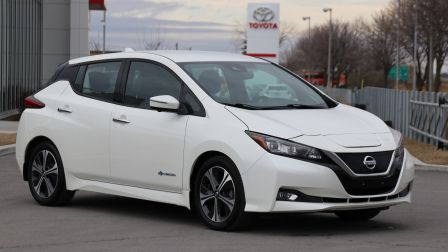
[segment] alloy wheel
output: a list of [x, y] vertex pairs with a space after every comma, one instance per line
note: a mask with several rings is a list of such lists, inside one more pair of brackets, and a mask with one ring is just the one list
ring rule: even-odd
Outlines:
[[233, 212], [235, 204], [235, 187], [234, 182], [229, 172], [227, 172], [223, 167], [215, 166], [207, 170], [202, 176], [200, 184], [200, 204], [203, 212], [207, 217], [209, 219], [214, 222], [223, 222], [227, 220]]
[[46, 150], [42, 150], [36, 154], [33, 160], [31, 169], [32, 181], [32, 185], [34, 190], [37, 195], [43, 198], [48, 198], [52, 196], [55, 191], [57, 185], [58, 177], [58, 165], [55, 157], [50, 151]]

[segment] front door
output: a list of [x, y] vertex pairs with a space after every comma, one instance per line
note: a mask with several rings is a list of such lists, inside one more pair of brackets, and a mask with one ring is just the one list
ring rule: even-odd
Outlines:
[[181, 192], [182, 186], [183, 153], [184, 147], [185, 129], [189, 116], [178, 114], [174, 112], [160, 112], [149, 108], [149, 98], [160, 95], [170, 95], [179, 100], [182, 84], [168, 69], [159, 64], [143, 61], [131, 61], [126, 81], [123, 105], [118, 105], [112, 114], [111, 139], [111, 178], [113, 182], [121, 184], [166, 191]]

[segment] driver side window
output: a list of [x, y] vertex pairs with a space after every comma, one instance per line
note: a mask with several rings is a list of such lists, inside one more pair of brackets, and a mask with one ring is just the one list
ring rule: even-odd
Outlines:
[[145, 62], [138, 62], [136, 61], [131, 63], [127, 79], [126, 86], [124, 103], [128, 105], [147, 108], [149, 107], [149, 98], [161, 95], [169, 95], [179, 100], [181, 89], [181, 84], [177, 78], [174, 75], [164, 68], [156, 64]]

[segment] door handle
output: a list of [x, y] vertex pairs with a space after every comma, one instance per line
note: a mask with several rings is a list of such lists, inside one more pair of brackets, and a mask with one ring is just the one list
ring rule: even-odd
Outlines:
[[72, 110], [68, 107], [64, 106], [63, 108], [58, 108], [57, 110], [58, 112], [67, 113], [72, 113]]
[[131, 122], [129, 121], [124, 117], [116, 118], [115, 117], [111, 120], [113, 120], [113, 122], [122, 123], [124, 123], [127, 124]]

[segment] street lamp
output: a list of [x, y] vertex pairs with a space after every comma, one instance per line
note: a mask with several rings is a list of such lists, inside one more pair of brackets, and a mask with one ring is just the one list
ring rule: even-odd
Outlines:
[[396, 52], [396, 78], [395, 89], [398, 89], [399, 87], [400, 75], [400, 20], [401, 16], [400, 14], [401, 8], [401, 4], [400, 0], [397, 0], [398, 4], [397, 13], [396, 12], [397, 26], [397, 33]]
[[105, 54], [106, 50], [106, 10], [103, 10], [103, 19], [101, 20], [103, 28], [103, 54]]
[[418, 11], [417, 4], [418, 2], [413, 5], [414, 13], [414, 40], [413, 45], [414, 43], [413, 58], [413, 89], [411, 90], [415, 91], [416, 90], [417, 82], [417, 72], [416, 74], [417, 68], [417, 50], [418, 26], [418, 20], [417, 9]]
[[311, 35], [310, 20], [311, 20], [310, 16], [302, 17], [303, 21], [308, 21], [308, 43], [309, 41], [308, 50], [308, 57], [309, 55], [308, 61], [309, 66], [308, 69], [308, 81], [311, 82], [311, 58], [313, 57], [309, 56], [311, 55]]
[[329, 12], [330, 16], [329, 23], [329, 42], [328, 57], [327, 76], [327, 86], [328, 88], [332, 86], [331, 69], [331, 57], [332, 39], [332, 8], [325, 8], [324, 7], [323, 12]]

